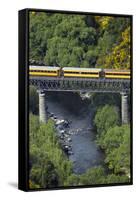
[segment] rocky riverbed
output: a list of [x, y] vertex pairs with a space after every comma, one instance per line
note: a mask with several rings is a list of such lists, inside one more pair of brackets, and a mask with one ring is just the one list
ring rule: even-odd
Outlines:
[[62, 148], [69, 158], [73, 163], [74, 169], [73, 169], [75, 173], [80, 174], [84, 173], [87, 169], [96, 166], [100, 165], [103, 160], [103, 156], [102, 152], [98, 149], [96, 144], [95, 141], [95, 135], [92, 124], [91, 109], [89, 105], [89, 101], [84, 100], [77, 94], [68, 92], [66, 93], [59, 92], [53, 93], [49, 92], [47, 94], [48, 116], [49, 117], [54, 120], [57, 131], [57, 134]]

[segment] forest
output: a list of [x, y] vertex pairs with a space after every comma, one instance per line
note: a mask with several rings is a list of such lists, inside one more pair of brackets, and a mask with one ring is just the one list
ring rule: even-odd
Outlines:
[[[103, 165], [89, 169], [84, 173], [79, 175], [73, 173], [72, 167], [72, 163], [64, 153], [58, 141], [55, 126], [53, 121], [49, 119], [47, 124], [39, 122], [38, 113], [38, 96], [35, 87], [30, 87], [29, 93], [30, 97], [29, 106], [30, 120], [29, 124], [30, 128], [30, 147], [29, 152], [30, 156], [29, 169], [29, 186], [31, 189], [38, 188], [55, 188], [60, 187], [104, 184], [121, 183], [129, 183], [131, 177], [130, 164], [131, 160], [130, 155], [130, 125], [128, 124], [122, 125], [119, 112], [117, 108], [120, 106], [120, 99], [119, 95], [103, 94], [92, 94], [90, 101], [90, 104], [94, 112], [93, 123], [96, 133], [96, 137], [95, 139], [98, 146], [105, 154]], [[32, 12], [30, 13], [29, 36], [29, 63], [32, 65], [44, 65], [66, 67], [80, 67], [120, 69], [131, 69], [130, 62], [131, 56], [130, 52], [131, 44], [131, 22], [129, 17], [113, 16], [99, 16], [79, 14], [71, 15], [55, 13]]]
[[[37, 92], [35, 88], [31, 86], [30, 89], [30, 94], [29, 111], [30, 115], [29, 120], [29, 138], [30, 143], [29, 154], [30, 160], [29, 167], [30, 165], [29, 174], [29, 185], [30, 189], [39, 188], [53, 188], [73, 186], [93, 185], [102, 184], [130, 183], [131, 175], [131, 168], [130, 164], [131, 160], [130, 143], [130, 125], [128, 124], [122, 125], [120, 121], [120, 116], [117, 108], [118, 102], [114, 103], [118, 95], [114, 95], [105, 94], [105, 100], [103, 99], [103, 95], [93, 95], [90, 104], [94, 110], [94, 114], [93, 121], [96, 134], [95, 140], [98, 146], [105, 154], [103, 164], [95, 167], [89, 168], [85, 173], [81, 174], [75, 174], [73, 171], [73, 165], [63, 150], [59, 142], [56, 131], [54, 122], [50, 118], [46, 124], [39, 122], [38, 109], [38, 96]], [[104, 102], [100, 104], [101, 105], [96, 106], [99, 101]], [[106, 104], [108, 100], [109, 104]]]
[[76, 15], [46, 13], [40, 12], [30, 12], [29, 44], [30, 48], [29, 55], [29, 60], [30, 64], [34, 64], [65, 67], [67, 66], [72, 67], [90, 67], [124, 69], [130, 69], [130, 50], [131, 40], [130, 25], [131, 27], [130, 17], [104, 16], [82, 15]]

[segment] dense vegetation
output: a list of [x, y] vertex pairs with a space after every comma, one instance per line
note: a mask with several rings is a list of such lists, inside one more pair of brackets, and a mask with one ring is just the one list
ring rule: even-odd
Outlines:
[[97, 128], [97, 143], [104, 151], [106, 156], [105, 158], [105, 162], [110, 170], [115, 174], [119, 174], [126, 175], [130, 178], [130, 128], [129, 124], [124, 125], [120, 125], [118, 113], [115, 107], [107, 105], [106, 106], [99, 108], [96, 113], [94, 121]]
[[[125, 125], [120, 124], [119, 108], [120, 106], [120, 98], [118, 94], [92, 94], [90, 104], [93, 109], [94, 107], [94, 125], [96, 129], [96, 141], [99, 147], [104, 151], [105, 155], [104, 165], [88, 169], [85, 174], [80, 175], [74, 174], [72, 170], [72, 164], [61, 148], [56, 133], [54, 122], [49, 119], [47, 124], [39, 123], [38, 116], [38, 97], [34, 87], [30, 87], [29, 93], [30, 97], [29, 101], [30, 123], [30, 150], [29, 148], [30, 163], [29, 184], [30, 188], [50, 188], [64, 186], [72, 186], [87, 185], [130, 182], [130, 129], [129, 124]], [[125, 17], [78, 15], [56, 14], [37, 12], [30, 12], [29, 47], [29, 60], [30, 64], [46, 65], [66, 67], [66, 66], [79, 67], [118, 68], [130, 69], [130, 17]]]
[[[51, 188], [63, 186], [70, 186], [91, 185], [98, 184], [119, 183], [128, 182], [129, 179], [127, 175], [121, 176], [117, 173], [111, 173], [107, 174], [104, 168], [100, 166], [101, 167], [95, 167], [90, 169], [85, 173], [81, 175], [77, 175], [72, 172], [72, 163], [68, 159], [62, 150], [58, 142], [56, 135], [53, 121], [49, 120], [47, 124], [40, 124], [37, 116], [30, 114], [30, 148], [29, 152], [30, 160], [30, 164], [29, 187], [32, 188]], [[117, 157], [113, 164], [117, 168], [121, 168], [122, 166]], [[124, 153], [123, 145], [126, 145], [124, 140], [121, 147], [123, 151], [118, 151], [118, 154]], [[128, 162], [125, 157], [121, 164], [125, 161], [127, 167]], [[110, 155], [106, 158], [110, 160]], [[115, 151], [111, 153], [116, 153]]]
[[30, 15], [30, 63], [36, 63], [54, 66], [60, 66], [89, 67], [112, 68], [130, 68], [130, 18], [128, 17], [90, 16], [92, 15], [72, 15], [62, 14], [40, 13], [32, 12]]
[[[122, 183], [129, 182], [130, 172], [130, 129], [129, 125], [125, 125], [121, 126], [120, 123], [118, 111], [116, 107], [112, 105], [112, 101], [115, 98], [111, 98], [111, 105], [105, 105], [98, 108], [94, 119], [94, 123], [96, 127], [97, 133], [96, 142], [105, 153], [105, 165], [91, 168], [87, 170], [84, 174], [78, 175], [73, 173], [72, 167], [72, 163], [65, 154], [60, 146], [59, 141], [57, 137], [55, 128], [53, 120], [48, 120], [48, 124], [40, 123], [37, 115], [34, 115], [35, 109], [32, 105], [30, 108], [30, 147], [29, 151], [30, 163], [29, 184], [30, 188], [51, 188], [65, 186], [73, 186], [92, 185], [99, 184]], [[39, 106], [38, 105], [37, 96], [36, 91], [34, 87], [30, 87], [30, 105], [35, 102], [35, 107]], [[95, 97], [93, 101], [96, 103], [99, 99]], [[104, 96], [100, 95], [99, 100]]]
[[49, 120], [47, 124], [39, 124], [39, 120], [38, 116], [30, 115], [30, 166], [30, 186], [31, 188], [35, 187], [46, 188], [61, 186], [63, 186], [63, 184], [68, 177], [71, 173], [72, 169], [72, 165], [61, 149], [61, 148], [56, 137], [54, 125], [53, 121]]

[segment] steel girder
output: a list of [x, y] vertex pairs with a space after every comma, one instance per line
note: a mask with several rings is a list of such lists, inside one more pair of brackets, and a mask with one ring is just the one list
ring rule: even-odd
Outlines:
[[32, 85], [36, 86], [38, 90], [51, 91], [72, 91], [91, 92], [106, 92], [117, 93], [124, 92], [129, 93], [130, 91], [130, 80], [114, 79], [97, 79], [71, 78], [61, 78], [45, 77], [30, 77], [29, 82], [30, 85]]

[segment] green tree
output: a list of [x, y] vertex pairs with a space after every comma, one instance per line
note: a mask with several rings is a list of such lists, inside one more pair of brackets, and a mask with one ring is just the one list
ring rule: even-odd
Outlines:
[[106, 157], [105, 162], [108, 164], [109, 168], [114, 170], [114, 173], [124, 173], [129, 176], [130, 176], [130, 128], [128, 125], [124, 125], [120, 127], [115, 127], [111, 129], [109, 129], [105, 136], [103, 143], [105, 145], [103, 145], [106, 150]]
[[108, 184], [125, 183], [129, 183], [129, 177], [125, 175], [119, 175], [111, 173], [106, 173], [104, 169], [105, 168], [98, 166], [100, 167], [96, 167], [86, 170], [88, 171], [81, 175], [77, 175], [73, 174], [72, 175], [68, 177], [66, 186], [77, 186], [90, 185], [88, 186], [99, 184]]
[[81, 175], [80, 180], [80, 184], [85, 185], [92, 185], [99, 184], [103, 184], [105, 180], [105, 173], [103, 167], [94, 167], [94, 168], [87, 170], [87, 172], [85, 174]]
[[30, 38], [29, 42], [30, 50], [29, 54], [30, 56], [30, 63], [34, 63], [50, 65], [55, 65], [63, 67], [65, 66], [84, 67], [89, 67], [110, 68], [130, 68], [130, 18], [124, 17], [97, 16], [85, 15], [71, 15], [54, 13], [45, 13], [31, 12], [30, 15], [30, 30], [29, 28]]
[[31, 114], [30, 115], [30, 135], [29, 133], [30, 139], [29, 157], [30, 163], [30, 179], [31, 187], [34, 185], [44, 188], [63, 186], [68, 176], [70, 176], [72, 172], [72, 164], [68, 159], [62, 150], [58, 141], [55, 128], [54, 123], [52, 120], [48, 120], [48, 124], [40, 123], [38, 117]]
[[[30, 14], [30, 62], [34, 60], [41, 61], [47, 65], [68, 66], [84, 66], [84, 59], [89, 47], [93, 47], [96, 43], [96, 35], [97, 37], [96, 31], [94, 27], [94, 20], [89, 22], [84, 15], [78, 15], [56, 14], [40, 13]], [[90, 66], [92, 63], [90, 58], [86, 66]], [[92, 22], [92, 26], [90, 26], [91, 24]]]
[[80, 182], [80, 178], [81, 180], [80, 175], [73, 174], [72, 173], [69, 177], [68, 176], [64, 186], [77, 186], [82, 185]]
[[96, 63], [97, 67], [106, 68], [121, 68], [126, 69], [130, 68], [130, 23], [130, 19], [128, 18], [124, 18], [104, 17], [100, 18], [102, 19], [97, 19], [100, 26], [100, 32], [101, 32], [100, 36], [98, 40], [97, 50], [99, 54], [99, 56]]
[[94, 122], [97, 128], [97, 131], [99, 135], [105, 134], [109, 128], [113, 127], [119, 123], [119, 115], [117, 110], [116, 107], [107, 105], [106, 105], [103, 107], [98, 109], [95, 116]]
[[130, 69], [131, 65], [130, 67], [130, 27], [128, 27], [123, 33], [122, 31], [122, 36], [121, 40], [119, 44], [113, 47], [111, 53], [105, 57], [105, 65], [106, 67], [110, 66], [117, 69], [119, 68], [123, 68]]
[[121, 175], [111, 174], [107, 176], [105, 176], [105, 182], [103, 183], [108, 184], [114, 184], [125, 183], [129, 183], [130, 181], [129, 177], [125, 175]]
[[98, 109], [98, 107], [103, 107], [101, 106], [109, 105], [113, 106], [120, 107], [121, 101], [120, 102], [121, 97], [120, 99], [120, 94], [106, 93], [93, 93], [91, 96], [91, 104], [93, 105], [90, 105]]

